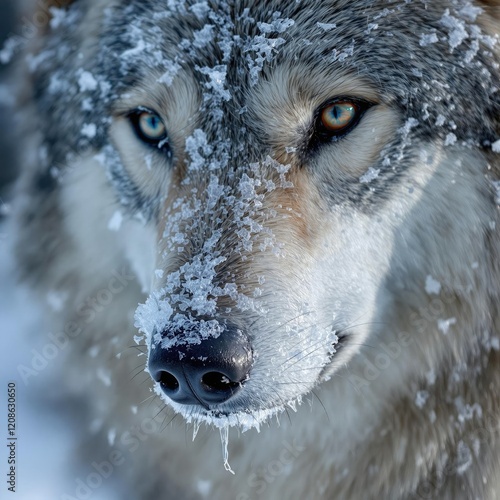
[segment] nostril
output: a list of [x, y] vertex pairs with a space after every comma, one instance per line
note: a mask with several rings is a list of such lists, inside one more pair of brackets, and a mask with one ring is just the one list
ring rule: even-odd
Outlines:
[[218, 372], [211, 372], [204, 374], [201, 380], [203, 386], [206, 390], [211, 391], [228, 392], [226, 391], [231, 390], [241, 385], [237, 382], [232, 382], [227, 376], [222, 373]]
[[175, 376], [170, 373], [166, 371], [161, 371], [160, 374], [159, 378], [159, 382], [161, 386], [170, 391], [174, 391], [178, 390], [179, 386], [179, 382]]

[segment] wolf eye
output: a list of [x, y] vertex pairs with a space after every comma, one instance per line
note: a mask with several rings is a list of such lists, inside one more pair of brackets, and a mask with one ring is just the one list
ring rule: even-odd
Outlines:
[[163, 148], [167, 143], [167, 133], [165, 124], [157, 113], [149, 110], [140, 109], [133, 112], [129, 117], [130, 120], [138, 137], [143, 141], [159, 148]]
[[373, 104], [357, 99], [342, 99], [328, 103], [320, 108], [317, 113], [317, 119], [315, 127], [315, 135], [324, 140], [339, 138], [345, 135], [358, 124], [363, 114]]
[[357, 113], [356, 105], [351, 102], [340, 102], [329, 105], [321, 111], [321, 118], [322, 124], [326, 130], [334, 132], [341, 131], [350, 125], [355, 118]]

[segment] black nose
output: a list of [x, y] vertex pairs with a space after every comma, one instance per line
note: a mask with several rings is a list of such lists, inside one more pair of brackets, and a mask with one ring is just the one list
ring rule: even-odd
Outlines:
[[151, 349], [149, 360], [149, 370], [154, 380], [159, 382], [165, 394], [174, 401], [181, 404], [194, 404], [203, 406], [208, 409], [212, 405], [222, 403], [230, 398], [240, 390], [243, 382], [247, 379], [253, 362], [252, 349], [248, 338], [242, 331], [234, 327], [228, 327], [216, 338], [212, 337], [202, 340], [200, 344], [187, 344], [166, 349], [158, 345]]

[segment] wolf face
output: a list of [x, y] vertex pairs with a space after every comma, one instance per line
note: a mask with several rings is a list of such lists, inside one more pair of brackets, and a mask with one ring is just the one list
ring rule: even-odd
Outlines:
[[[433, 275], [454, 291], [451, 276], [469, 281], [469, 271], [458, 265], [465, 253], [470, 261], [479, 252], [472, 241], [453, 245], [460, 236], [460, 224], [469, 223], [478, 238], [484, 236], [488, 210], [482, 193], [493, 193], [488, 180], [475, 166], [486, 166], [499, 112], [497, 69], [492, 66], [494, 40], [483, 33], [477, 24], [481, 9], [466, 2], [389, 2], [311, 2], [306, 8], [295, 2], [118, 2], [104, 9], [97, 47], [78, 42], [79, 33], [69, 34], [71, 24], [96, 13], [76, 4], [47, 49], [52, 58], [39, 61], [38, 88], [46, 88], [39, 105], [52, 118], [45, 131], [49, 165], [67, 164], [69, 151], [101, 160], [122, 205], [154, 233], [154, 262], [146, 262], [150, 282], [149, 297], [136, 311], [136, 325], [149, 347], [149, 371], [165, 401], [189, 419], [244, 426], [257, 424], [310, 392], [355, 355], [360, 345], [376, 341], [388, 331], [397, 329], [396, 305], [405, 294], [406, 314], [426, 300], [425, 279]], [[69, 125], [71, 142], [59, 140], [60, 121]], [[145, 247], [138, 259], [145, 259], [150, 241], [126, 243]], [[63, 36], [78, 41], [73, 45], [59, 45]], [[461, 208], [465, 199], [476, 213]]]

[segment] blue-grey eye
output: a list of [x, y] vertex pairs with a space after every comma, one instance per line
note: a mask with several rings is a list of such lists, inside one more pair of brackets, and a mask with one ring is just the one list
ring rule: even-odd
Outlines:
[[354, 123], [358, 116], [359, 108], [356, 103], [347, 101], [343, 102], [336, 102], [329, 105], [322, 109], [320, 114], [320, 118], [324, 131], [331, 132], [335, 135], [344, 131], [345, 131]]
[[141, 140], [147, 143], [161, 148], [166, 145], [167, 139], [168, 139], [166, 127], [163, 121], [159, 115], [153, 111], [140, 109], [134, 112], [129, 116], [136, 133]]

